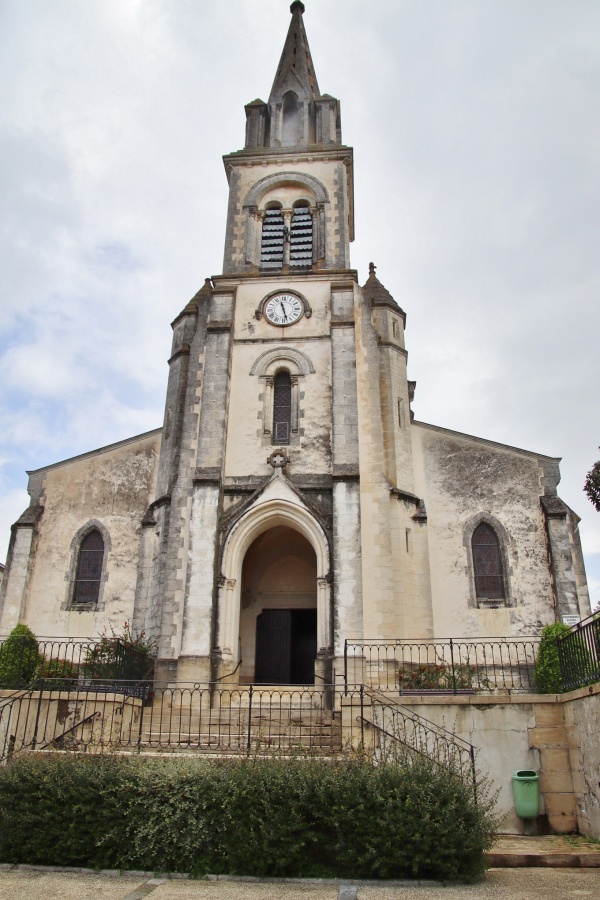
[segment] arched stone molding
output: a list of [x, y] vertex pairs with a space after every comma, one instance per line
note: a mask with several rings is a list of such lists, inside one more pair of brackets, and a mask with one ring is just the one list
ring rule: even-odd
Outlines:
[[326, 189], [322, 183], [314, 177], [305, 173], [285, 171], [266, 176], [255, 184], [247, 194], [242, 207], [247, 210], [253, 207], [259, 208], [262, 197], [279, 184], [288, 183], [303, 185], [314, 193], [317, 203], [329, 203], [329, 197]]
[[264, 351], [256, 360], [251, 369], [249, 374], [261, 377], [274, 374], [273, 367], [279, 363], [286, 365], [292, 374], [297, 376], [311, 374], [315, 372], [314, 367], [309, 357], [301, 351], [284, 346]]
[[272, 432], [274, 387], [274, 377], [280, 369], [287, 369], [291, 377], [291, 430], [289, 442], [293, 446], [300, 442], [300, 429], [301, 409], [299, 381], [307, 375], [316, 372], [309, 357], [299, 350], [284, 346], [265, 351], [256, 359], [250, 371], [250, 375], [258, 376], [262, 391], [262, 418], [263, 446], [277, 443]]
[[217, 647], [225, 663], [236, 665], [239, 661], [239, 637], [241, 602], [241, 574], [245, 554], [255, 539], [272, 528], [283, 525], [294, 529], [307, 539], [315, 551], [317, 564], [317, 645], [319, 653], [329, 650], [332, 642], [331, 629], [331, 587], [329, 542], [321, 525], [309, 511], [298, 503], [291, 500], [291, 488], [290, 499], [272, 498], [248, 510], [235, 524], [228, 535], [223, 549], [219, 595]]
[[[294, 186], [300, 190], [304, 188], [305, 193], [295, 197], [294, 203], [300, 200], [306, 201], [313, 215], [313, 263], [326, 258], [326, 241], [325, 237], [326, 207], [329, 203], [328, 192], [322, 183], [315, 177], [302, 172], [286, 171], [266, 176], [258, 181], [249, 191], [245, 198], [243, 205], [245, 240], [245, 262], [252, 267], [260, 268], [261, 252], [261, 242], [265, 197], [276, 188]], [[291, 208], [282, 212], [289, 234], [292, 212]], [[284, 243], [284, 264], [289, 264], [289, 242]]]
[[[71, 541], [70, 548], [70, 560], [69, 569], [65, 574], [65, 581], [67, 585], [65, 599], [61, 605], [61, 610], [76, 609], [83, 611], [96, 611], [103, 610], [105, 605], [104, 598], [104, 590], [105, 584], [108, 579], [108, 570], [107, 566], [108, 556], [112, 549], [112, 543], [109, 531], [101, 521], [96, 519], [91, 519], [78, 529]], [[73, 604], [73, 599], [79, 554], [79, 549], [84, 538], [93, 530], [97, 530], [101, 535], [104, 545], [104, 551], [100, 581], [100, 589], [97, 604], [89, 607], [85, 607]]]
[[466, 572], [469, 583], [469, 607], [478, 608], [483, 604], [477, 599], [472, 547], [472, 538], [477, 527], [484, 523], [490, 526], [494, 531], [499, 541], [505, 586], [505, 598], [497, 602], [496, 606], [511, 607], [517, 606], [516, 601], [512, 598], [511, 583], [511, 578], [513, 571], [510, 561], [509, 551], [511, 544], [511, 539], [506, 529], [498, 519], [487, 511], [482, 511], [471, 517], [464, 526], [463, 543], [466, 549], [467, 561]]

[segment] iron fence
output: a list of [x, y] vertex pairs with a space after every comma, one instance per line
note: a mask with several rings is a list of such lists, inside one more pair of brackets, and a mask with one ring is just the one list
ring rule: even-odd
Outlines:
[[41, 679], [52, 680], [56, 687], [73, 688], [79, 685], [94, 685], [96, 690], [112, 690], [114, 681], [120, 681], [124, 690], [133, 682], [152, 678], [154, 661], [146, 652], [140, 651], [118, 638], [84, 639], [38, 639], [31, 635], [10, 635], [0, 640], [0, 689], [24, 689], [34, 687]]
[[99, 752], [105, 751], [206, 752], [236, 754], [247, 752], [268, 753], [298, 749], [327, 755], [339, 753], [361, 726], [351, 721], [344, 735], [342, 727], [341, 693], [330, 688], [318, 689], [312, 687], [266, 688], [259, 687], [217, 688], [213, 685], [195, 685], [155, 689], [149, 682], [143, 696], [133, 696], [132, 691], [123, 692], [121, 682], [114, 682], [114, 693], [89, 687], [66, 687], [58, 681], [43, 681], [39, 689], [17, 692], [0, 702], [0, 759], [5, 760], [24, 750], [48, 749]]
[[506, 638], [452, 638], [440, 641], [384, 640], [344, 641], [344, 686], [362, 683], [379, 690], [411, 694], [420, 693], [455, 694], [481, 692], [535, 692], [535, 660], [540, 638], [536, 637]]
[[594, 614], [573, 627], [569, 633], [557, 638], [557, 645], [563, 691], [567, 691], [586, 686], [600, 681], [600, 616]]

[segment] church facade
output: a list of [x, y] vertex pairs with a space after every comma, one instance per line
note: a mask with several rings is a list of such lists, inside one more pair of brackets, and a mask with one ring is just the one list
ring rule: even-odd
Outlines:
[[345, 641], [530, 635], [564, 616], [585, 617], [590, 610], [576, 516], [557, 496], [560, 460], [420, 422], [411, 410], [416, 385], [407, 378], [406, 314], [379, 279], [373, 264], [364, 286], [350, 265], [349, 246], [354, 234], [352, 149], [342, 143], [340, 102], [319, 89], [303, 23], [303, 3], [291, 3], [292, 19], [269, 99], [247, 104], [245, 148], [224, 157], [229, 193], [223, 273], [209, 279], [175, 319], [163, 428], [29, 473], [30, 505], [14, 526], [0, 597], [2, 635], [23, 621], [39, 636], [84, 637], [130, 622], [157, 642], [159, 677], [170, 683], [221, 681], [291, 684], [328, 683], [340, 665]]

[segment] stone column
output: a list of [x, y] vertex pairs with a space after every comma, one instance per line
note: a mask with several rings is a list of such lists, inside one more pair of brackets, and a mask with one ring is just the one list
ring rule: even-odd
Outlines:
[[361, 638], [363, 633], [359, 462], [355, 327], [354, 320], [354, 286], [351, 282], [347, 284], [332, 285], [332, 320], [331, 343], [332, 365], [332, 438], [333, 506], [334, 627], [333, 645], [335, 657], [339, 659], [343, 655], [344, 639], [349, 638]]
[[540, 499], [545, 517], [546, 529], [557, 610], [559, 619], [566, 615], [581, 615], [578, 598], [576, 576], [568, 526], [568, 508], [558, 496], [545, 496]]

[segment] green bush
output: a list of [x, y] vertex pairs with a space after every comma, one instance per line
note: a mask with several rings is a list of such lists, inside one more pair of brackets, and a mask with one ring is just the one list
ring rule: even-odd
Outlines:
[[539, 693], [561, 693], [563, 689], [556, 638], [568, 633], [571, 629], [563, 623], [556, 623], [542, 628], [540, 646], [539, 644], [535, 665], [535, 678], [536, 688]]
[[496, 824], [488, 801], [481, 795], [475, 804], [472, 786], [424, 759], [375, 765], [365, 758], [351, 757], [333, 762], [317, 758], [257, 759], [214, 761], [203, 759], [156, 760], [82, 756], [28, 756], [0, 770], [0, 862], [27, 863], [187, 872], [199, 876], [209, 873], [266, 876], [477, 879], [484, 871], [483, 851], [490, 846]]
[[0, 648], [0, 688], [13, 689], [28, 687], [34, 678], [42, 657], [38, 651], [38, 642], [35, 636], [26, 625], [17, 625], [13, 629]]

